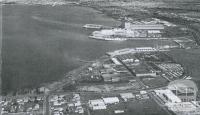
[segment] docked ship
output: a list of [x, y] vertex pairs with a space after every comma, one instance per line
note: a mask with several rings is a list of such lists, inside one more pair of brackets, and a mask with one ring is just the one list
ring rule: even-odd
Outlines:
[[83, 28], [92, 29], [100, 29], [104, 26], [101, 25], [91, 24], [87, 24], [83, 26]]

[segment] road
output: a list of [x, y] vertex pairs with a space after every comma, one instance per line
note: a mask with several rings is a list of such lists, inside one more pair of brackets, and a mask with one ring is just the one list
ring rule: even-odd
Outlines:
[[51, 111], [49, 103], [49, 99], [50, 95], [48, 94], [46, 95], [44, 100], [45, 100], [43, 104], [44, 106], [43, 111], [45, 112], [42, 114], [46, 115], [50, 115], [51, 112], [49, 111]]

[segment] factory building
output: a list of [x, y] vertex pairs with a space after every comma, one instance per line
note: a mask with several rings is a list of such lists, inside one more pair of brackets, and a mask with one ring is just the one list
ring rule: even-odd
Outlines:
[[154, 52], [158, 51], [158, 49], [151, 47], [138, 47], [134, 48], [127, 48], [119, 50], [118, 50], [111, 52], [107, 52], [107, 54], [111, 56], [111, 57], [121, 55], [132, 53], [148, 52]]
[[179, 115], [200, 115], [200, 102], [196, 101], [196, 97], [198, 89], [196, 84], [193, 81], [189, 80], [177, 80], [170, 82], [167, 88], [167, 89], [158, 90], [154, 90], [155, 94], [159, 97], [159, 100], [162, 100], [163, 104], [168, 108], [168, 110], [173, 112], [174, 114]]
[[102, 98], [104, 102], [106, 105], [119, 103], [119, 101], [118, 97], [108, 97], [106, 98]]
[[131, 93], [121, 93], [120, 96], [124, 101], [128, 101], [130, 99], [134, 99], [135, 97], [136, 96]]
[[102, 110], [106, 109], [106, 106], [103, 100], [101, 99], [97, 99], [95, 100], [89, 100], [88, 105], [89, 103], [89, 107], [93, 110]]
[[130, 22], [123, 22], [122, 25], [123, 28], [134, 30], [163, 30], [164, 29], [164, 25], [160, 24], [134, 24]]
[[163, 89], [165, 90], [154, 90], [156, 94], [165, 104], [170, 103], [178, 103], [182, 102], [180, 98], [175, 95], [172, 91], [168, 89]]
[[164, 29], [164, 25], [162, 24], [135, 24], [128, 22], [122, 22], [122, 28], [105, 29], [97, 31], [94, 31], [91, 36], [89, 36], [90, 38], [106, 40], [119, 40], [121, 41], [130, 39], [147, 39], [145, 40], [152, 39], [157, 39], [162, 37], [162, 34]]
[[111, 58], [112, 62], [117, 65], [123, 65], [115, 58]]
[[105, 97], [107, 98], [103, 98], [94, 100], [89, 100], [88, 104], [91, 109], [94, 110], [103, 110], [107, 109], [107, 105], [119, 103], [119, 101], [118, 97]]
[[122, 22], [122, 28], [123, 28], [127, 30], [135, 31], [134, 36], [139, 37], [145, 37], [154, 38], [158, 38], [162, 37], [162, 30], [164, 30], [164, 25], [162, 24], [143, 24], [145, 23], [134, 24], [130, 22]]
[[[196, 113], [195, 111], [197, 110], [197, 107], [193, 104], [190, 102], [182, 102], [180, 103], [168, 103], [166, 104], [168, 108], [168, 109], [179, 115], [192, 115], [188, 113]], [[199, 114], [195, 114], [197, 115]]]

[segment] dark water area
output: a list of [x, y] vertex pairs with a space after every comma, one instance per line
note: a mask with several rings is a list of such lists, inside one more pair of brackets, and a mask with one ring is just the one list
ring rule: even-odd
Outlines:
[[37, 87], [43, 83], [55, 81], [63, 77], [65, 73], [66, 73], [84, 64], [84, 63], [77, 61], [80, 60], [93, 60], [98, 58], [103, 55], [108, 51], [112, 51], [117, 49], [130, 47], [149, 46], [154, 46], [156, 41], [127, 41], [123, 42], [115, 41], [100, 41], [88, 38], [88, 34], [92, 31], [83, 29], [82, 27], [84, 24], [91, 23], [100, 24], [108, 26], [116, 26], [120, 25], [120, 23], [90, 8], [83, 7], [77, 6], [66, 6], [66, 5], [51, 7], [53, 6], [31, 5], [33, 6], [25, 5], [3, 5], [3, 26], [2, 59], [3, 62], [2, 67], [2, 71], [3, 93], [13, 91], [25, 88], [30, 88]]

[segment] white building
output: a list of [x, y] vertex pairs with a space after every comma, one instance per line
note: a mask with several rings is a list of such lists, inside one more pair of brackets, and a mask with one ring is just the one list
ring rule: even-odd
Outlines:
[[136, 97], [131, 93], [121, 93], [120, 95], [123, 100], [124, 98], [124, 101], [127, 101], [128, 99], [132, 99]]
[[111, 58], [111, 60], [112, 60], [114, 64], [119, 65], [123, 65], [115, 58]]
[[114, 113], [117, 114], [124, 113], [126, 111], [122, 110], [115, 110]]
[[164, 25], [162, 24], [133, 24], [130, 22], [124, 22], [124, 28], [128, 29], [137, 30], [163, 30], [164, 29]]
[[139, 92], [141, 93], [139, 94], [143, 95], [147, 94], [147, 91], [143, 90]]
[[101, 110], [106, 109], [106, 106], [103, 100], [102, 99], [98, 99], [96, 100], [89, 100], [88, 105], [89, 103], [89, 107], [93, 110]]
[[164, 99], [162, 100], [166, 103], [178, 103], [182, 102], [180, 98], [175, 95], [171, 90], [167, 89], [163, 90], [154, 90], [156, 94], [157, 95], [162, 99]]
[[111, 57], [119, 55], [127, 54], [131, 53], [146, 52], [152, 52], [159, 51], [155, 48], [151, 47], [138, 47], [134, 48], [128, 48], [117, 50], [113, 52], [107, 52], [107, 54], [111, 56]]
[[168, 103], [165, 105], [169, 108], [168, 109], [174, 112], [185, 112], [196, 111], [197, 107], [193, 104], [190, 102], [182, 102], [180, 103]]
[[100, 105], [96, 106], [94, 106], [93, 105], [92, 110], [105, 110], [106, 108], [106, 106], [104, 105]]
[[118, 97], [108, 97], [106, 98], [102, 98], [105, 104], [114, 104], [119, 103], [119, 101]]

